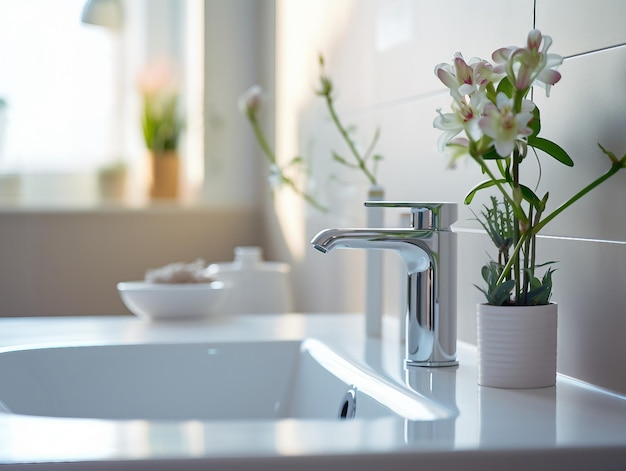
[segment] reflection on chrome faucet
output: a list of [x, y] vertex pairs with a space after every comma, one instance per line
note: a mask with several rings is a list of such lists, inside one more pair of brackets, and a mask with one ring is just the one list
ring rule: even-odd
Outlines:
[[451, 411], [454, 416], [458, 415], [458, 408], [456, 402], [456, 376], [457, 368], [435, 369], [424, 368], [420, 369], [410, 368], [412, 369], [405, 369], [405, 380], [407, 385], [414, 391], [420, 395], [434, 400]]
[[456, 368], [448, 368], [444, 369], [438, 368], [431, 369], [427, 368], [406, 368], [405, 373], [405, 380], [407, 385], [418, 394], [435, 401], [450, 411], [450, 417], [441, 420], [431, 421], [417, 421], [405, 420], [404, 438], [406, 443], [419, 446], [421, 444], [432, 446], [434, 440], [440, 445], [448, 445], [453, 446], [455, 441], [455, 422], [459, 414], [459, 410], [456, 403]]
[[456, 235], [449, 227], [457, 220], [457, 204], [451, 203], [369, 202], [365, 206], [381, 207], [410, 208], [412, 219], [410, 228], [390, 229], [328, 229], [321, 232], [311, 241], [315, 248], [324, 253], [330, 252], [335, 248], [388, 249], [396, 251], [406, 264], [408, 285], [406, 305], [406, 334], [405, 365], [411, 367], [443, 367], [457, 365], [456, 354], [456, 260], [457, 252]]

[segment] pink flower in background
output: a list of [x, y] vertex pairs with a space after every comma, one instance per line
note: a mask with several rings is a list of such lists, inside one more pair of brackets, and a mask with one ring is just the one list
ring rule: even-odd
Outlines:
[[137, 79], [138, 90], [145, 96], [155, 96], [164, 93], [169, 95], [178, 93], [179, 89], [179, 82], [175, 72], [175, 68], [173, 63], [168, 57], [160, 57], [149, 62], [140, 72]]

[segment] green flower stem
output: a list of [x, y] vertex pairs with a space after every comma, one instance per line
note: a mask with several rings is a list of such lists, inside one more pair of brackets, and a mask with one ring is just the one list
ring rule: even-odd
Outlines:
[[[516, 304], [521, 292], [523, 299], [522, 301], [525, 305], [526, 285], [526, 274], [524, 270], [521, 282], [519, 276], [521, 263], [527, 261], [527, 257], [521, 260], [519, 249], [513, 256], [514, 263], [515, 283], [516, 290], [515, 293]], [[526, 217], [521, 208], [521, 204], [519, 178], [520, 155], [516, 148], [513, 153], [512, 165], [513, 179], [513, 198], [519, 205], [520, 210], [524, 215], [524, 219]], [[518, 240], [522, 239], [522, 233], [520, 227], [519, 211], [514, 217], [514, 240]], [[518, 113], [521, 109], [522, 93], [515, 93], [515, 105]], [[532, 206], [529, 210], [529, 216], [532, 209]], [[521, 247], [525, 246], [525, 243], [519, 246]], [[529, 218], [529, 224], [531, 223]]]
[[277, 167], [280, 174], [280, 178], [281, 182], [289, 186], [293, 191], [304, 199], [308, 203], [322, 212], [327, 212], [328, 208], [319, 203], [315, 198], [299, 188], [293, 180], [285, 175], [282, 170], [278, 167], [275, 155], [268, 143], [258, 121], [256, 114], [250, 111], [247, 115], [252, 126], [255, 135], [263, 152], [266, 156], [271, 164]]
[[329, 112], [333, 121], [349, 148], [351, 152], [357, 161], [358, 168], [360, 168], [367, 178], [372, 186], [377, 184], [375, 176], [371, 173], [367, 167], [364, 159], [360, 155], [356, 149], [346, 130], [342, 124], [335, 110], [332, 98], [329, 91], [324, 91], [322, 94], [326, 101]]
[[[531, 261], [529, 256], [527, 255], [531, 253], [531, 245], [533, 238], [531, 237], [527, 237], [524, 246], [524, 252], [526, 255], [521, 262], [522, 266], [523, 265], [521, 290], [522, 296], [522, 303], [526, 305], [526, 296], [528, 292], [530, 285], [530, 276], [529, 270], [532, 268], [534, 274], [534, 265], [531, 265]], [[532, 204], [528, 211], [529, 221], [533, 221], [533, 209]]]
[[[532, 276], [534, 276], [534, 270], [536, 266], [536, 233], [534, 233], [529, 239], [531, 249], [530, 250], [530, 267], [533, 269]], [[533, 224], [535, 225], [539, 223], [544, 210], [545, 206], [537, 210]]]
[[584, 196], [592, 190], [600, 185], [614, 175], [620, 170], [626, 167], [626, 154], [622, 159], [612, 165], [610, 169], [604, 174], [589, 184], [578, 192], [547, 216], [540, 222], [521, 235], [515, 247], [511, 258], [503, 270], [496, 284], [501, 284], [504, 280], [504, 274], [511, 269], [512, 262], [517, 256], [521, 248], [528, 237], [536, 235], [550, 222], [566, 209]]
[[518, 242], [511, 258], [511, 260], [513, 267], [516, 293], [520, 293], [522, 285], [519, 275], [520, 271], [520, 251], [524, 244], [526, 238], [524, 237], [525, 233], [520, 234], [519, 224], [517, 219], [514, 219], [515, 226], [514, 239], [519, 241]]
[[[525, 232], [521, 234], [521, 235], [514, 249], [508, 262], [503, 269], [496, 283], [496, 284], [500, 284], [504, 281], [505, 275], [508, 271], [510, 271], [514, 264], [516, 259], [518, 259], [518, 255], [530, 232]], [[519, 279], [517, 275], [515, 275], [515, 280]]]
[[276, 165], [276, 158], [274, 153], [270, 147], [267, 141], [261, 128], [255, 113], [251, 112], [247, 114], [253, 128], [253, 130], [261, 148], [271, 164]]
[[483, 157], [471, 155], [473, 159], [477, 162], [483, 172], [488, 175], [490, 179], [494, 182], [495, 186], [500, 190], [504, 197], [514, 209], [514, 213], [517, 207], [516, 203], [506, 191], [505, 189], [495, 176], [491, 170], [486, 164], [482, 158]]
[[603, 175], [589, 184], [556, 209], [538, 224], [532, 228], [532, 233], [537, 234], [541, 229], [562, 212], [574, 203], [615, 174], [620, 170], [626, 167], [626, 155], [618, 163], [614, 163], [608, 171]]
[[304, 200], [317, 209], [322, 212], [327, 212], [329, 209], [319, 203], [311, 196], [307, 193], [299, 189], [296, 185], [294, 181], [287, 177], [285, 177], [281, 172], [281, 180], [286, 184], [297, 194], [301, 196]]

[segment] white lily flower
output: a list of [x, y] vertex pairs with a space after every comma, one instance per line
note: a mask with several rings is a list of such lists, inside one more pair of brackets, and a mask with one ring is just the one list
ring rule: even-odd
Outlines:
[[515, 114], [514, 103], [513, 99], [508, 97], [503, 93], [499, 93], [496, 98], [496, 104], [490, 103], [485, 107], [485, 115], [480, 120], [479, 124], [483, 133], [493, 139], [496, 152], [503, 157], [510, 155], [513, 151], [517, 141], [532, 134], [532, 129], [527, 126], [533, 116], [532, 112], [535, 106], [533, 102], [528, 100], [522, 100], [521, 112]]
[[551, 36], [543, 36], [539, 30], [533, 30], [528, 33], [527, 47], [523, 48], [508, 47], [499, 49], [492, 54], [492, 58], [497, 64], [495, 68], [498, 72], [506, 71], [509, 78], [518, 90], [526, 90], [535, 83], [546, 89], [546, 95], [549, 96], [550, 87], [560, 81], [561, 75], [556, 69], [563, 61], [562, 57], [556, 54], [551, 54], [547, 52], [552, 43]]

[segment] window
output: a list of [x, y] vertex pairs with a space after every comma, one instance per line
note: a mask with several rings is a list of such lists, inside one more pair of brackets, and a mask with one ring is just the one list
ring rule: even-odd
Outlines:
[[5, 172], [68, 172], [94, 170], [115, 155], [120, 137], [114, 135], [114, 124], [117, 111], [116, 94], [118, 87], [115, 76], [120, 64], [120, 55], [113, 34], [105, 29], [86, 25], [79, 22], [84, 0], [5, 0], [0, 5], [0, 96], [5, 100], [7, 124], [4, 154], [0, 167]]
[[[117, 32], [102, 27], [80, 23], [80, 17], [86, 0], [1, 0], [0, 5], [0, 127], [0, 176], [18, 176], [23, 183], [30, 176], [80, 176], [82, 183], [73, 188], [64, 187], [63, 192], [74, 192], [69, 199], [93, 202], [97, 171], [103, 167], [121, 161], [127, 164], [136, 183], [145, 180], [144, 152], [139, 115], [139, 98], [136, 87], [136, 79], [140, 70], [154, 55], [169, 55], [183, 69], [190, 65], [188, 59], [201, 56], [188, 48], [202, 49], [202, 37], [191, 40], [188, 34], [200, 34], [198, 25], [186, 25], [187, 18], [203, 18], [197, 12], [203, 2], [192, 0], [133, 0], [124, 2], [124, 29]], [[201, 85], [188, 89], [184, 73], [181, 84], [186, 102], [200, 102]], [[139, 203], [146, 192], [135, 183], [131, 188], [140, 188], [129, 199]], [[196, 116], [189, 118], [191, 132], [202, 133], [194, 124]], [[194, 175], [198, 175], [197, 167], [202, 164], [197, 159], [185, 167], [195, 168]], [[193, 142], [201, 142], [201, 136], [190, 136]], [[34, 191], [42, 191], [47, 185], [37, 185]], [[33, 186], [21, 184], [21, 192]], [[92, 184], [84, 184], [85, 178], [92, 178]], [[49, 201], [50, 195], [41, 195], [41, 199]]]

